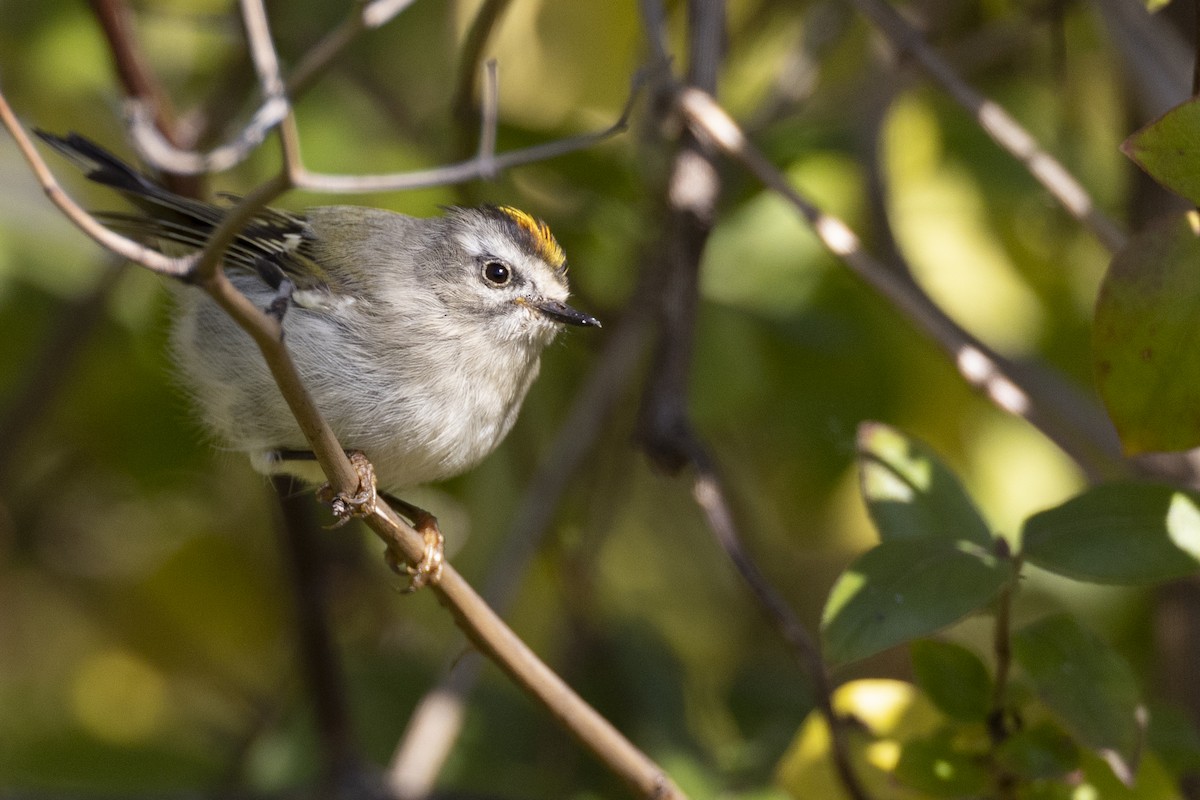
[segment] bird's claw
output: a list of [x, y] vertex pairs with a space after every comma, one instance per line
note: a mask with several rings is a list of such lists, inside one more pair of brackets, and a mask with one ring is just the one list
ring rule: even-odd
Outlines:
[[395, 572], [409, 576], [410, 584], [404, 591], [409, 594], [429, 585], [437, 584], [441, 577], [444, 563], [444, 537], [441, 533], [435, 516], [423, 510], [405, 503], [405, 510], [412, 520], [414, 527], [424, 540], [424, 547], [421, 559], [415, 564], [407, 563], [390, 548], [385, 553], [386, 562]]
[[362, 451], [352, 451], [347, 454], [358, 478], [358, 485], [353, 493], [335, 492], [328, 483], [317, 489], [317, 499], [322, 502], [328, 504], [337, 520], [330, 528], [340, 528], [353, 518], [370, 516], [375, 513], [378, 496], [375, 473], [371, 464]]

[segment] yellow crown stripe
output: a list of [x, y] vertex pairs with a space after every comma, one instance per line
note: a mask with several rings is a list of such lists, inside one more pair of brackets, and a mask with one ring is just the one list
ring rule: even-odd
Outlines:
[[522, 229], [528, 233], [539, 256], [556, 269], [562, 269], [566, 262], [566, 255], [555, 239], [546, 223], [533, 217], [525, 212], [510, 206], [499, 206], [498, 210], [506, 215]]

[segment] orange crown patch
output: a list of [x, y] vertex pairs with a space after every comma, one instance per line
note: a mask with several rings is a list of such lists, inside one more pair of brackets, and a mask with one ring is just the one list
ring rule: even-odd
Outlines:
[[536, 253], [556, 270], [564, 271], [566, 267], [566, 257], [565, 253], [552, 234], [546, 223], [533, 217], [525, 212], [510, 206], [500, 206], [496, 209], [501, 212], [527, 234]]

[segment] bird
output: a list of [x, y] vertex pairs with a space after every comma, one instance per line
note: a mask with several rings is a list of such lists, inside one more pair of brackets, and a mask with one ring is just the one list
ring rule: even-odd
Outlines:
[[[567, 257], [546, 223], [510, 205], [450, 206], [438, 217], [417, 217], [365, 206], [330, 205], [295, 212], [269, 208], [253, 216], [224, 253], [223, 267], [232, 284], [256, 305], [279, 314], [285, 345], [315, 404], [343, 447], [366, 458], [380, 489], [390, 494], [462, 474], [490, 454], [509, 433], [539, 368], [541, 354], [565, 326], [600, 327], [599, 320], [568, 305]], [[309, 446], [253, 340], [205, 292], [180, 286], [169, 344], [179, 378], [208, 430], [222, 446], [246, 453], [253, 467], [264, 474], [286, 473], [317, 483], [322, 478], [314, 460], [303, 457]], [[180, 196], [85, 137], [37, 132], [41, 139], [73, 161], [90, 180], [119, 191], [139, 210], [95, 215], [109, 226], [169, 255], [202, 247], [229, 207]]]

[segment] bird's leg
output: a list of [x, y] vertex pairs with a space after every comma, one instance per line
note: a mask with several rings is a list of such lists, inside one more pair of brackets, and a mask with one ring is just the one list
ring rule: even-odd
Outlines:
[[[385, 492], [384, 497], [391, 506], [410, 521], [417, 532], [421, 534], [425, 544], [422, 558], [415, 564], [404, 563], [390, 548], [385, 551], [385, 559], [393, 571], [410, 576], [412, 582], [406, 591], [413, 592], [427, 585], [436, 584], [440, 579], [444, 562], [444, 537], [440, 531], [436, 517], [428, 511]], [[359, 485], [354, 493], [335, 493], [328, 483], [317, 489], [317, 500], [330, 505], [338, 520], [332, 527], [339, 528], [355, 516], [367, 516], [374, 513], [378, 495], [374, 470], [362, 451], [347, 451], [348, 455], [359, 477]], [[280, 449], [273, 452], [277, 460], [311, 460], [315, 458], [313, 452], [305, 450]]]
[[415, 530], [422, 535], [425, 545], [422, 557], [416, 564], [403, 564], [390, 548], [385, 552], [385, 559], [394, 572], [410, 576], [411, 582], [406, 591], [412, 592], [430, 584], [435, 584], [440, 580], [444, 561], [444, 537], [441, 533], [435, 516], [427, 511], [392, 495], [385, 493], [385, 498], [392, 507], [410, 520]]
[[343, 526], [352, 518], [369, 516], [375, 513], [377, 497], [376, 478], [373, 467], [363, 452], [355, 450], [347, 452], [347, 456], [355, 470], [359, 484], [353, 492], [334, 492], [330, 484], [326, 483], [318, 489], [316, 495], [318, 500], [331, 506], [331, 510], [338, 519], [331, 527], [336, 528]]

